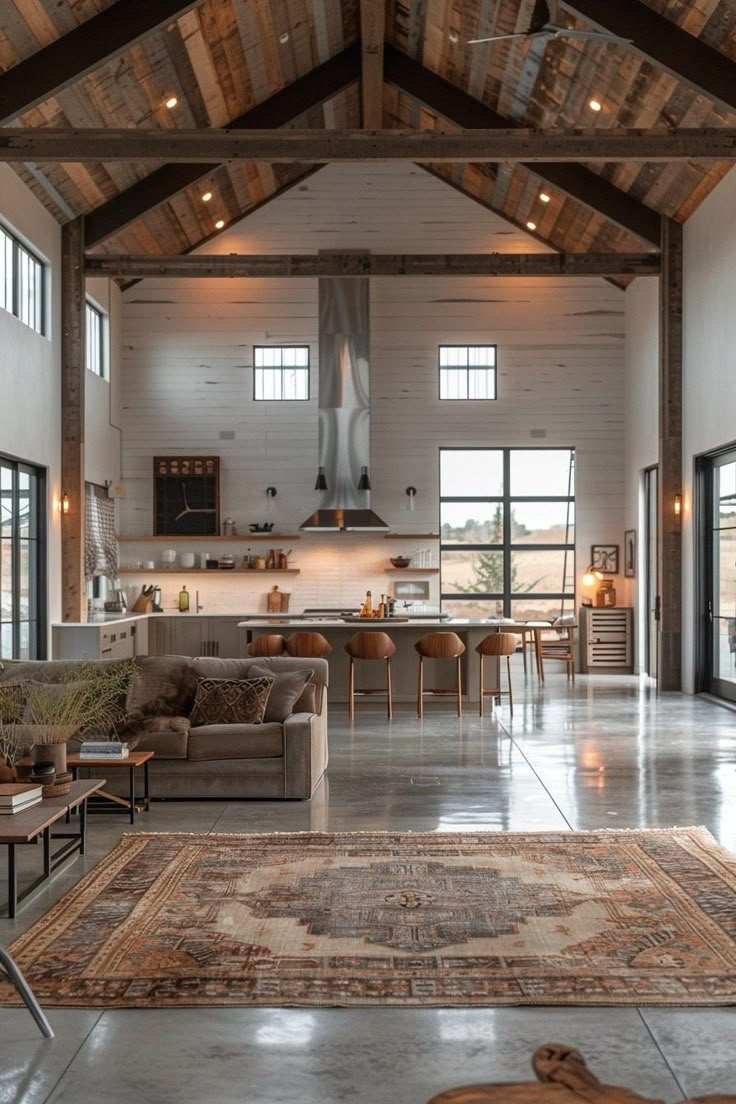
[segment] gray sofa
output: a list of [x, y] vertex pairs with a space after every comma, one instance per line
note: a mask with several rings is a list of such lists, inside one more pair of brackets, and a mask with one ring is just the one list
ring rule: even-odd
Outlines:
[[[326, 660], [287, 657], [230, 659], [145, 656], [136, 658], [139, 674], [127, 697], [128, 720], [120, 735], [138, 749], [156, 752], [150, 768], [152, 798], [309, 799], [327, 767], [327, 701], [328, 667]], [[312, 668], [313, 675], [286, 719], [254, 725], [213, 724], [190, 728], [189, 719], [198, 677], [247, 679], [251, 667], [266, 668], [275, 674]], [[33, 662], [6, 662], [0, 682], [27, 679], [43, 682], [57, 682], [79, 663], [74, 661], [41, 661]], [[108, 790], [125, 793], [125, 779], [110, 771]]]

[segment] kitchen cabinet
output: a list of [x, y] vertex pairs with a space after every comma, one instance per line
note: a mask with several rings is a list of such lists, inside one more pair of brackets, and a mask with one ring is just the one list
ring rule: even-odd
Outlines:
[[149, 619], [149, 655], [173, 654], [191, 657], [208, 656], [234, 658], [244, 654], [244, 644], [241, 646], [238, 625], [239, 618], [181, 615], [152, 615]]
[[90, 622], [83, 624], [59, 624], [52, 626], [52, 658], [61, 660], [72, 659], [83, 660], [131, 658], [137, 654], [145, 654], [147, 647], [147, 628], [145, 619], [133, 618], [121, 618], [113, 621], [101, 622]]

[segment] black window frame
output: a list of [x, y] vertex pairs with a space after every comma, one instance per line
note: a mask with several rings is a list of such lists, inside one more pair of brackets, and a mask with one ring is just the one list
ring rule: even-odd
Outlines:
[[[253, 346], [253, 402], [302, 402], [309, 401], [311, 396], [311, 346], [307, 343], [302, 343], [264, 345], [258, 344]], [[291, 366], [278, 365], [256, 366], [256, 356], [257, 350], [273, 350], [298, 349], [306, 351], [307, 365]], [[282, 382], [281, 389], [282, 393], [281, 397], [259, 398], [256, 393], [256, 375], [257, 371], [270, 371], [280, 373]], [[296, 368], [300, 371], [306, 372], [307, 385], [306, 394], [303, 398], [283, 398], [283, 374]]]
[[[438, 397], [441, 402], [485, 402], [498, 401], [498, 344], [488, 342], [464, 343], [447, 343], [443, 342], [438, 345], [437, 356], [438, 360]], [[450, 370], [457, 371], [466, 371], [466, 376], [471, 370], [471, 366], [446, 366], [441, 364], [442, 349], [460, 349], [471, 350], [481, 348], [494, 350], [494, 364], [480, 366], [484, 371], [492, 373], [494, 393], [492, 397], [477, 398], [468, 396], [456, 398], [442, 395], [442, 372]]]
[[[0, 453], [0, 466], [10, 469], [13, 473], [11, 492], [15, 499], [13, 515], [18, 518], [19, 478], [20, 473], [28, 474], [31, 480], [31, 507], [35, 512], [35, 537], [27, 539], [34, 541], [36, 556], [29, 575], [35, 580], [34, 597], [36, 616], [28, 618], [29, 628], [29, 659], [47, 659], [48, 620], [47, 597], [47, 570], [48, 528], [46, 500], [47, 473], [46, 469], [5, 454]], [[16, 525], [11, 539], [13, 547], [13, 563], [11, 580], [13, 605], [16, 616], [10, 621], [0, 621], [2, 625], [12, 624], [12, 656], [2, 655], [2, 637], [0, 633], [0, 660], [20, 658], [20, 629], [24, 621], [18, 615], [20, 608], [20, 587], [21, 545], [20, 526]], [[35, 636], [31, 627], [35, 623]]]
[[[5, 223], [0, 222], [0, 228], [10, 241], [12, 253], [11, 260], [12, 298], [10, 310], [2, 304], [0, 307], [34, 332], [45, 337], [47, 328], [47, 289], [48, 265], [36, 252], [19, 239]], [[38, 266], [37, 295], [34, 301], [34, 325], [22, 318], [20, 297], [21, 287], [21, 255], [27, 257], [33, 264]]]
[[[107, 333], [108, 315], [88, 297], [85, 301], [85, 368], [98, 378], [108, 381], [109, 377], [109, 363]], [[98, 339], [98, 357], [100, 370], [96, 371], [90, 364], [92, 345], [90, 341], [89, 324], [89, 314], [94, 316]]]
[[[502, 602], [502, 617], [511, 617], [513, 602], [526, 598], [560, 602], [560, 616], [576, 609], [576, 574], [575, 541], [558, 544], [517, 544], [512, 539], [512, 513], [514, 504], [527, 502], [566, 503], [576, 508], [575, 485], [571, 496], [537, 494], [526, 496], [511, 494], [511, 455], [515, 452], [549, 452], [570, 451], [573, 459], [572, 471], [576, 474], [576, 450], [574, 446], [549, 446], [538, 448], [526, 446], [461, 446], [440, 447], [438, 456], [439, 468], [439, 519], [440, 607], [446, 602]], [[503, 493], [474, 496], [442, 495], [441, 471], [442, 452], [501, 452], [502, 458]], [[537, 591], [516, 593], [512, 591], [512, 553], [520, 549], [527, 551], [561, 551], [572, 555], [573, 591], [545, 592]], [[447, 551], [482, 552], [499, 552], [503, 554], [503, 592], [445, 592], [442, 585], [443, 554]], [[500, 503], [503, 514], [503, 540], [499, 543], [472, 543], [445, 542], [442, 535], [442, 504], [454, 502], [479, 503]]]

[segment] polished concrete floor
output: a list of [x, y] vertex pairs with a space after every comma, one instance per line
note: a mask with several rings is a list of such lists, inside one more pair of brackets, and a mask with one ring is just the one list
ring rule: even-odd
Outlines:
[[[671, 1104], [683, 1097], [736, 1090], [736, 1010], [543, 1008], [459, 1010], [309, 1010], [209, 1008], [155, 1011], [51, 1010], [56, 1039], [42, 1042], [25, 1010], [0, 1009], [0, 1102], [195, 1104], [279, 1104], [350, 1101], [354, 1104], [421, 1104], [443, 1088], [470, 1082], [527, 1079], [532, 1050], [547, 1041], [571, 1043], [580, 1048], [599, 1077]], [[495, 718], [469, 714], [460, 722], [440, 703], [429, 703], [423, 725], [408, 711], [400, 711], [389, 726], [375, 698], [350, 727], [343, 709], [333, 708], [330, 720], [331, 759], [328, 777], [311, 803], [158, 803], [138, 821], [137, 830], [251, 831], [391, 829], [437, 831], [620, 828], [704, 824], [726, 845], [736, 851], [736, 714], [704, 700], [678, 695], [657, 696], [633, 678], [580, 678], [573, 690], [558, 673], [549, 676], [544, 690], [517, 674], [519, 700], [512, 721], [505, 706]], [[131, 828], [122, 817], [94, 817], [91, 824], [89, 854], [70, 865], [12, 921], [0, 920], [0, 939], [7, 944], [43, 913]], [[33, 867], [29, 853], [20, 869], [30, 878]]]

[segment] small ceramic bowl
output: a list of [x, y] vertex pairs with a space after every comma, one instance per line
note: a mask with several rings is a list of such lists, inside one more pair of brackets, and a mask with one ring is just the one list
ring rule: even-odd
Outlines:
[[410, 562], [410, 558], [403, 556], [398, 556], [390, 559], [392, 566], [396, 568], [405, 568], [409, 566]]

